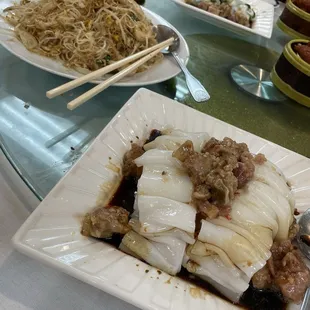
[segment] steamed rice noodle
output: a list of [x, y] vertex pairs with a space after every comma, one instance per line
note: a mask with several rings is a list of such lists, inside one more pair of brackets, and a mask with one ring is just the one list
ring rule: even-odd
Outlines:
[[139, 167], [143, 166], [143, 172], [138, 182], [138, 195], [159, 196], [175, 200], [186, 203], [190, 202], [193, 189], [193, 186], [188, 175], [181, 167], [181, 165], [178, 160], [172, 157], [172, 152], [168, 151], [154, 150], [149, 150], [140, 157], [135, 160], [136, 165]]
[[[275, 241], [281, 242], [289, 239], [289, 232], [294, 220], [294, 199], [284, 177], [274, 165], [261, 156], [259, 160], [250, 154], [246, 146], [227, 139], [222, 144], [216, 140], [211, 141], [212, 156], [204, 147], [210, 136], [204, 133], [189, 133], [173, 129], [166, 129], [156, 139], [143, 145], [144, 153], [133, 160], [136, 166], [143, 169], [138, 178], [133, 212], [129, 224], [132, 230], [125, 234], [120, 245], [121, 250], [146, 262], [174, 276], [183, 268], [210, 283], [229, 299], [237, 303], [255, 274], [268, 266], [267, 261], [272, 259], [272, 248]], [[229, 202], [229, 214], [212, 216], [202, 213], [203, 208], [211, 208], [217, 202], [211, 198], [215, 188], [220, 192], [222, 179], [217, 178], [218, 171], [212, 173], [212, 168], [231, 170], [230, 178], [235, 178], [239, 187]], [[188, 139], [192, 142], [192, 149], [186, 149], [190, 154], [183, 154], [185, 163], [179, 158], [175, 158], [176, 152], [184, 142], [187, 146]], [[234, 175], [234, 170], [226, 166], [235, 165], [238, 169], [238, 174]], [[211, 182], [214, 181], [214, 189], [208, 187], [210, 183], [196, 183], [199, 182]], [[210, 169], [211, 174], [204, 174], [203, 169]], [[198, 159], [204, 161], [203, 165], [193, 161]], [[221, 211], [224, 206], [218, 206], [217, 211]], [[227, 155], [224, 159], [220, 157], [222, 153]], [[196, 171], [199, 177], [192, 178]], [[192, 169], [190, 174], [188, 170], [190, 164]], [[223, 159], [224, 169], [220, 163]], [[194, 202], [193, 195], [194, 191], [196, 195]], [[235, 157], [229, 158], [227, 154]], [[247, 174], [246, 179], [242, 173]], [[215, 166], [212, 161], [217, 161]]]
[[232, 222], [237, 224], [238, 226], [247, 229], [251, 233], [264, 244], [266, 248], [270, 249], [273, 243], [273, 239], [277, 233], [278, 225], [275, 219], [268, 217], [268, 214], [264, 213], [261, 208], [250, 203], [245, 202], [241, 199], [237, 198], [233, 204], [230, 216], [231, 216]]
[[[255, 171], [254, 177], [233, 201], [229, 220], [221, 217], [211, 220], [203, 220], [197, 242], [204, 251], [197, 251], [194, 246], [187, 253], [188, 260], [185, 265], [187, 269], [203, 279], [207, 280], [227, 297], [234, 301], [238, 301], [243, 292], [241, 288], [248, 284], [255, 273], [264, 267], [271, 255], [270, 250], [274, 240], [287, 240], [290, 226], [293, 220], [292, 204], [294, 207], [292, 196], [283, 176], [277, 172], [272, 164], [267, 161], [266, 166], [260, 165]], [[220, 270], [224, 270], [222, 265], [218, 263], [220, 261], [227, 268], [232, 265], [242, 272], [242, 276], [237, 274], [227, 277], [228, 271], [226, 269], [221, 279]], [[221, 249], [225, 255], [219, 255], [214, 249], [210, 251], [210, 246]], [[233, 283], [233, 288], [228, 284]]]
[[192, 273], [200, 277], [210, 283], [232, 301], [237, 302], [244, 291], [248, 288], [249, 278], [241, 271], [236, 267], [224, 251], [218, 247], [197, 241], [194, 245], [188, 247], [186, 253], [186, 257], [183, 261], [183, 265]]
[[[188, 176], [180, 167], [180, 164], [172, 156], [172, 152], [166, 151], [150, 150], [135, 160], [137, 166], [143, 166], [143, 171], [138, 183], [138, 189], [134, 206], [135, 210], [134, 217], [129, 223], [133, 229], [138, 235], [134, 233], [126, 234], [121, 244], [152, 265], [174, 275], [180, 271], [185, 251], [187, 244], [194, 243], [196, 209], [187, 203], [191, 200], [192, 185]], [[136, 247], [140, 242], [144, 245]]]
[[195, 241], [193, 235], [195, 228], [195, 219], [196, 213], [193, 207], [185, 204], [162, 197], [137, 195], [138, 202], [136, 204], [138, 218], [132, 218], [129, 223], [133, 230], [125, 235], [122, 241], [121, 246], [125, 252], [131, 253], [141, 258], [150, 264], [165, 271], [170, 274], [174, 275], [180, 271], [185, 251], [187, 244], [193, 244]]
[[183, 241], [177, 238], [166, 236], [160, 240], [162, 242], [151, 241], [132, 230], [124, 236], [122, 240], [121, 247], [124, 251], [139, 258], [144, 260], [152, 266], [156, 267], [172, 275], [177, 274], [181, 270], [181, 266], [186, 246], [186, 242]]
[[273, 189], [277, 191], [289, 201], [292, 211], [294, 211], [295, 201], [292, 193], [285, 179], [285, 178], [277, 168], [276, 166], [271, 163], [272, 162], [267, 161], [264, 165], [255, 165], [255, 177], [254, 175], [255, 180], [262, 182], [268, 185]]
[[156, 196], [160, 196], [171, 199], [186, 203], [191, 202], [191, 196], [193, 189], [192, 184], [187, 174], [179, 169], [174, 168], [167, 165], [147, 165], [143, 167], [143, 172], [141, 177], [138, 182], [138, 193], [142, 195]]
[[[133, 0], [22, 0], [4, 10], [3, 18], [13, 27], [16, 36], [28, 50], [37, 54], [61, 61], [66, 67], [73, 68], [83, 74], [104, 67], [157, 44], [156, 36], [153, 30], [151, 21], [147, 18], [139, 5]], [[146, 70], [161, 60], [164, 57], [160, 53], [138, 68], [138, 72]]]
[[[274, 240], [284, 240], [288, 238], [289, 229], [293, 219], [292, 213], [294, 205], [294, 201], [284, 177], [279, 173], [271, 163], [256, 164], [253, 180], [240, 190], [236, 198], [232, 201], [230, 218], [219, 217], [215, 219], [207, 219], [201, 220], [201, 227], [195, 243], [194, 235], [196, 211], [191, 204], [193, 189], [193, 184], [181, 162], [173, 156], [173, 152], [188, 140], [192, 140], [195, 152], [201, 152], [204, 144], [209, 138], [206, 134], [198, 133], [186, 133], [176, 130], [166, 130], [165, 134], [144, 145], [145, 153], [134, 161], [138, 167], [143, 167], [143, 171], [138, 183], [138, 189], [135, 204], [135, 219], [130, 221], [134, 231], [144, 238], [144, 243], [153, 248], [143, 259], [156, 267], [176, 272], [180, 269], [180, 264], [183, 259], [183, 266], [190, 272], [209, 282], [227, 297], [236, 302], [247, 288], [253, 275], [265, 266], [271, 255], [270, 249]], [[167, 265], [163, 268], [162, 259], [158, 259], [158, 250], [167, 258]], [[173, 261], [165, 251], [172, 251], [177, 259]], [[138, 253], [129, 243], [129, 249]], [[127, 237], [124, 243], [128, 247]]]
[[211, 222], [203, 220], [200, 232], [198, 236], [198, 240], [204, 242], [214, 245], [222, 249], [229, 257], [236, 266], [241, 270], [250, 278], [259, 270], [266, 264], [266, 259], [262, 258], [258, 250], [245, 238], [239, 234], [228, 228], [213, 224]]
[[143, 232], [152, 232], [168, 230], [174, 227], [178, 228], [186, 232], [193, 234], [195, 230], [195, 223], [196, 211], [194, 207], [188, 204], [158, 196], [147, 196], [138, 194], [136, 197], [137, 203], [137, 209], [139, 216], [139, 220], [141, 224]]
[[276, 218], [278, 225], [278, 231], [276, 235], [275, 239], [279, 241], [287, 240], [290, 226], [293, 221], [293, 214], [290, 206], [288, 200], [279, 193], [269, 186], [261, 182], [253, 181], [248, 185], [247, 191], [252, 194], [255, 199], [257, 204], [263, 205], [270, 210], [274, 210], [273, 211], [276, 216]]

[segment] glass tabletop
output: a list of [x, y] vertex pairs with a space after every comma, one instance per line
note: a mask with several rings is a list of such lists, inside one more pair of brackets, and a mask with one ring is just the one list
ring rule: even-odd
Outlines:
[[[12, 165], [29, 187], [39, 199], [43, 199], [88, 147], [92, 141], [128, 99], [138, 90], [134, 87], [111, 87], [95, 97], [86, 104], [73, 111], [67, 110], [66, 103], [92, 87], [89, 83], [51, 101], [45, 97], [46, 91], [66, 82], [66, 79], [41, 70], [24, 62], [0, 47], [1, 84], [0, 89], [0, 146]], [[166, 82], [146, 87], [149, 89], [179, 101], [194, 108], [288, 148], [305, 156], [310, 156], [310, 110], [288, 99], [281, 102], [263, 101], [244, 92], [235, 85], [230, 76], [231, 67], [241, 64], [253, 65], [270, 71], [277, 60], [284, 46], [290, 39], [275, 26], [272, 38], [268, 40], [258, 36], [240, 36], [188, 16], [169, 0], [146, 0], [146, 7], [160, 15], [176, 27], [186, 38], [191, 55], [188, 65], [189, 70], [201, 81], [211, 94], [211, 98], [207, 103], [199, 104], [195, 103], [189, 94], [182, 74]], [[275, 11], [275, 22], [283, 9], [282, 5]]]

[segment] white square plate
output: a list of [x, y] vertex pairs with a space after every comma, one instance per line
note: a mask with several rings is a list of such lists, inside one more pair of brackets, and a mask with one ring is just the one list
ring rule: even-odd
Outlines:
[[262, 0], [241, 0], [244, 2], [252, 6], [256, 14], [256, 18], [253, 24], [252, 28], [249, 28], [224, 18], [208, 12], [201, 9], [185, 3], [185, 0], [171, 0], [176, 4], [185, 12], [196, 18], [212, 24], [221, 28], [223, 28], [238, 34], [241, 35], [251, 35], [256, 34], [267, 38], [271, 38], [273, 29], [274, 13], [274, 6]]
[[[13, 238], [13, 243], [17, 249], [28, 255], [143, 309], [162, 310], [182, 310], [189, 309], [202, 310], [231, 309], [236, 307], [181, 280], [163, 273], [159, 274], [157, 270], [101, 241], [84, 237], [80, 233], [81, 219], [83, 215], [97, 204], [102, 203], [109, 197], [112, 188], [120, 178], [120, 169], [123, 155], [130, 147], [130, 141], [146, 138], [151, 129], [169, 125], [183, 130], [195, 132], [204, 131], [220, 140], [226, 136], [241, 142], [246, 142], [253, 153], [262, 152], [282, 170], [292, 185], [296, 198], [296, 207], [301, 211], [310, 206], [310, 160], [302, 156], [261, 138], [162, 96], [141, 88], [123, 107], [99, 135], [81, 158], [53, 189], [21, 227]], [[289, 309], [297, 309], [300, 307], [293, 306]]]

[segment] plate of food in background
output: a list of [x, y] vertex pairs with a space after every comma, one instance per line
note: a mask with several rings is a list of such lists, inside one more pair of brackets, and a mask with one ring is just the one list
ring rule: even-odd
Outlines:
[[187, 13], [198, 19], [205, 21], [219, 27], [223, 28], [241, 35], [248, 35], [255, 34], [263, 37], [270, 38], [273, 30], [274, 10], [274, 6], [266, 2], [258, 0], [171, 0], [183, 9]]
[[304, 258], [293, 243], [299, 228], [295, 215], [306, 211], [310, 203], [310, 160], [294, 152], [151, 91], [141, 88], [120, 110], [79, 160], [51, 191], [12, 238], [16, 248], [26, 254], [143, 309], [154, 310], [176, 309], [181, 310], [223, 310], [240, 309], [255, 310], [280, 309], [297, 310], [310, 283], [310, 261]]
[[[172, 28], [180, 38], [179, 55], [186, 64], [190, 55], [186, 41], [176, 29], [161, 17], [147, 9], [139, 6], [134, 0], [123, 1], [119, 0], [108, 0], [104, 1], [84, 0], [74, 2], [66, 0], [60, 2], [44, 0], [34, 1], [21, 1], [19, 5], [10, 0], [1, 2], [0, 7], [1, 14], [0, 25], [0, 43], [13, 54], [23, 60], [46, 71], [62, 76], [73, 79], [103, 67], [152, 46], [158, 43], [152, 29], [153, 25], [163, 24]], [[158, 83], [173, 77], [180, 73], [180, 68], [169, 55], [165, 57], [159, 54], [144, 65], [134, 74], [123, 79], [115, 86], [140, 86]], [[93, 83], [103, 82], [103, 78]]]

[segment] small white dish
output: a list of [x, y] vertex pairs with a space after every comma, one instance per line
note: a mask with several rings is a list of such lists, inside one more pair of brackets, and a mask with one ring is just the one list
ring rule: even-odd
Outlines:
[[[73, 167], [60, 181], [29, 217], [15, 235], [13, 239], [14, 246], [20, 251], [53, 267], [143, 309], [156, 310], [186, 310], [190, 309], [201, 310], [209, 309], [216, 310], [235, 309], [239, 308], [176, 277], [172, 277], [136, 259], [97, 239], [87, 238], [80, 234], [81, 220], [84, 214], [100, 202], [101, 206], [111, 194], [111, 187], [119, 182], [123, 155], [130, 148], [131, 142], [146, 138], [153, 127], [158, 129], [168, 126], [191, 132], [207, 132], [219, 140], [227, 136], [239, 142], [246, 142], [253, 153], [261, 152], [281, 169], [292, 186], [298, 210], [303, 211], [310, 206], [310, 160], [300, 155], [266, 140], [148, 90], [140, 89], [123, 107], [100, 134], [89, 148]], [[288, 309], [297, 310], [300, 306], [290, 305]]]
[[[39, 68], [54, 74], [73, 79], [81, 76], [82, 74], [72, 69], [67, 68], [59, 61], [54, 60], [31, 52], [26, 49], [23, 44], [8, 31], [2, 29], [11, 29], [10, 25], [5, 22], [4, 19], [0, 18], [0, 44], [13, 54], [23, 60]], [[159, 83], [174, 77], [181, 72], [179, 67], [172, 56], [165, 56], [161, 62], [153, 66], [149, 70], [134, 75], [126, 77], [113, 86], [141, 86]], [[169, 23], [165, 19], [145, 8], [143, 8], [146, 15], [152, 22], [155, 25], [162, 24], [171, 27], [178, 35], [180, 39], [179, 55], [185, 64], [187, 64], [189, 57], [189, 51], [188, 46], [183, 36]], [[0, 14], [2, 14], [3, 9], [13, 4], [12, 0], [0, 1]], [[93, 82], [97, 84], [100, 83], [105, 79], [101, 79]]]
[[251, 35], [255, 34], [267, 38], [271, 38], [273, 29], [274, 11], [274, 6], [262, 0], [241, 0], [252, 6], [256, 14], [256, 18], [253, 24], [252, 28], [249, 28], [224, 18], [208, 12], [201, 9], [185, 3], [185, 0], [170, 0], [172, 1], [188, 14], [196, 18], [219, 27], [231, 31], [240, 35]]

